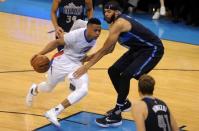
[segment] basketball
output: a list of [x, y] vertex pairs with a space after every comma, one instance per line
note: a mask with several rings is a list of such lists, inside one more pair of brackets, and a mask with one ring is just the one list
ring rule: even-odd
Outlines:
[[49, 62], [50, 64], [50, 61], [48, 57], [44, 55], [39, 55], [35, 56], [32, 60], [31, 58], [31, 65], [36, 72], [40, 73], [44, 73], [44, 72], [48, 71], [49, 67], [50, 67]]

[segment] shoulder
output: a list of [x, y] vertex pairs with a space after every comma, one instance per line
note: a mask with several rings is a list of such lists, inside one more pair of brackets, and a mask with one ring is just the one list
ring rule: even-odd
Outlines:
[[133, 107], [142, 107], [147, 104], [143, 101], [141, 100], [138, 101], [134, 102]]
[[73, 40], [81, 39], [84, 35], [85, 28], [82, 28], [78, 29], [68, 32], [64, 34], [64, 38], [70, 40], [68, 39]]
[[85, 28], [77, 28], [79, 29], [72, 30], [68, 33], [71, 34], [80, 34], [85, 33], [83, 32], [87, 29]]
[[138, 101], [133, 104], [133, 105], [132, 109], [134, 113], [142, 113], [146, 111], [147, 110], [147, 106], [145, 102], [141, 100]]
[[131, 23], [127, 20], [121, 17], [119, 18], [113, 23], [112, 27], [117, 28], [121, 30], [121, 32], [126, 32], [130, 30], [131, 28]]
[[135, 120], [136, 121], [137, 120], [141, 120], [139, 119], [145, 120], [147, 118], [148, 112], [147, 106], [145, 102], [141, 100], [138, 101], [133, 103], [132, 110], [132, 114]]
[[83, 20], [79, 19], [77, 20], [76, 20], [72, 26], [70, 31], [71, 31], [82, 28], [86, 28], [88, 21]]

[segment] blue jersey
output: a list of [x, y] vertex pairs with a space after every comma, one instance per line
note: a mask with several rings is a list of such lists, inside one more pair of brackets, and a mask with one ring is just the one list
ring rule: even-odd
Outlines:
[[122, 32], [119, 36], [118, 42], [123, 46], [134, 49], [136, 49], [136, 50], [141, 48], [144, 47], [156, 50], [163, 50], [164, 48], [162, 43], [160, 39], [154, 33], [144, 26], [131, 17], [127, 15], [123, 14], [118, 17], [118, 18], [122, 18], [130, 22], [132, 26], [132, 29], [130, 31], [126, 32]]

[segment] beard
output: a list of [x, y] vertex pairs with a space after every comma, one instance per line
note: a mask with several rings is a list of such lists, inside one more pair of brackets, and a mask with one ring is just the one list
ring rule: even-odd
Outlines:
[[114, 22], [115, 18], [115, 14], [113, 14], [109, 20], [107, 17], [104, 17], [104, 19], [108, 24], [112, 24], [110, 23]]

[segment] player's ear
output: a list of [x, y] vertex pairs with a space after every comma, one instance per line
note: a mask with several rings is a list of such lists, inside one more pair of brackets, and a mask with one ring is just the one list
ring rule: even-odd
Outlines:
[[115, 13], [117, 16], [121, 14], [121, 11], [117, 10], [116, 9]]

